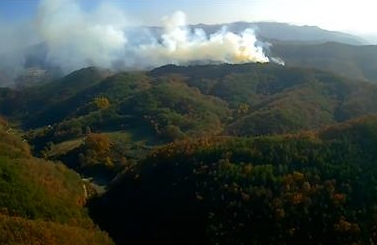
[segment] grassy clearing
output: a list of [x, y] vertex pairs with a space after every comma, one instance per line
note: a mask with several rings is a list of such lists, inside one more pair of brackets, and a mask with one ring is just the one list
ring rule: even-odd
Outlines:
[[47, 156], [50, 157], [61, 155], [63, 155], [72, 150], [80, 146], [84, 141], [85, 137], [80, 137], [82, 138], [78, 138], [66, 141], [63, 142], [52, 146], [50, 150], [47, 152]]

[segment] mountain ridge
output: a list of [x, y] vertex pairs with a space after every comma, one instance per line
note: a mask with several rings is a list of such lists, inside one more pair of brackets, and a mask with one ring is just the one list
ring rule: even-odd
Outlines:
[[272, 54], [282, 58], [285, 62], [287, 66], [306, 67], [311, 67], [329, 71], [349, 78], [366, 80], [373, 83], [377, 83], [377, 46], [375, 45], [354, 46], [352, 45], [333, 42], [328, 42], [320, 44], [293, 44], [274, 42], [270, 49]]
[[[247, 29], [253, 29], [258, 39], [257, 44], [268, 51], [269, 47], [269, 43], [284, 43], [284, 42], [300, 44], [317, 44], [327, 42], [336, 42], [357, 45], [364, 45], [368, 43], [361, 38], [350, 34], [339, 32], [327, 31], [314, 26], [298, 26], [285, 23], [269, 22], [235, 22], [233, 23], [209, 25], [200, 24], [186, 26], [192, 29], [201, 28], [209, 35], [219, 31], [224, 27], [229, 31], [240, 33]], [[17, 86], [28, 86], [31, 84], [46, 81], [50, 81], [64, 74], [58, 64], [53, 64], [49, 59], [49, 54], [48, 46], [42, 42], [3, 54], [3, 59], [0, 63], [0, 85]], [[130, 27], [125, 29], [125, 33], [129, 32], [130, 35], [143, 35], [140, 37], [153, 36], [159, 43], [163, 28], [161, 27], [146, 26], [141, 28]], [[113, 69], [117, 70], [122, 67], [121, 63], [115, 61]]]
[[365, 45], [369, 43], [359, 36], [339, 31], [331, 31], [323, 29], [317, 26], [300, 25], [278, 22], [231, 22], [233, 23], [217, 24], [210, 25], [204, 24], [189, 25], [193, 28], [201, 28], [210, 33], [220, 30], [224, 26], [230, 31], [238, 33], [248, 28], [254, 29], [257, 36], [263, 40], [267, 40], [294, 41], [313, 44], [316, 43], [320, 43], [332, 41], [334, 42], [345, 43], [353, 45]]
[[[33, 241], [49, 236], [59, 241], [66, 239], [82, 242], [76, 236], [94, 244], [113, 244], [108, 235], [97, 228], [81, 226], [73, 222], [92, 222], [85, 212], [87, 207], [92, 220], [118, 244], [164, 242], [170, 244], [240, 244], [252, 241], [258, 244], [366, 244], [374, 238], [375, 208], [377, 119], [377, 85], [313, 68], [292, 67], [265, 63], [184, 66], [168, 65], [148, 71], [111, 72], [93, 67], [83, 68], [54, 81], [15, 89], [0, 87], [0, 112], [25, 131], [16, 134], [0, 117], [0, 184], [3, 190], [12, 190], [14, 182], [19, 189], [6, 193], [7, 197], [0, 200], [0, 242], [3, 234], [13, 234], [7, 226], [29, 227], [28, 232], [12, 239], [17, 242], [24, 242], [29, 235]], [[43, 198], [43, 206], [32, 201], [36, 195]], [[57, 190], [67, 193], [62, 200]], [[83, 208], [87, 194], [92, 197]], [[15, 208], [8, 210], [9, 203], [16, 203]], [[40, 237], [38, 227], [42, 227], [44, 235]], [[22, 178], [31, 177], [33, 185]], [[64, 223], [66, 218], [74, 225]], [[5, 206], [10, 214], [2, 211]], [[21, 217], [13, 215], [21, 212]], [[81, 204], [73, 203], [77, 199]]]

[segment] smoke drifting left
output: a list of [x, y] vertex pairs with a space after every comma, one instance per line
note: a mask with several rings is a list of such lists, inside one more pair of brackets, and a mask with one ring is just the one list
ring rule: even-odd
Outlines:
[[[55, 66], [59, 66], [65, 73], [87, 66], [98, 66], [106, 68], [114, 68], [115, 64], [117, 68], [132, 69], [142, 69], [151, 68], [167, 64], [187, 64], [194, 61], [225, 63], [267, 62], [272, 60], [265, 55], [262, 47], [257, 40], [252, 29], [247, 29], [239, 33], [230, 32], [224, 27], [213, 34], [207, 34], [201, 29], [191, 29], [187, 24], [184, 12], [178, 11], [169, 16], [162, 17], [162, 31], [157, 34], [146, 27], [138, 27], [132, 26], [130, 21], [121, 11], [105, 1], [92, 11], [86, 12], [81, 9], [77, 1], [51, 0], [41, 0], [37, 16], [31, 25], [23, 25], [21, 33], [14, 25], [5, 30], [4, 23], [0, 23], [0, 31], [8, 32], [8, 40], [0, 38], [1, 52], [11, 54], [0, 62], [0, 67], [4, 70], [15, 73], [20, 72], [25, 64], [25, 54], [23, 50], [27, 42], [43, 42], [46, 47], [43, 57], [44, 61]], [[18, 43], [12, 40], [24, 40]]]

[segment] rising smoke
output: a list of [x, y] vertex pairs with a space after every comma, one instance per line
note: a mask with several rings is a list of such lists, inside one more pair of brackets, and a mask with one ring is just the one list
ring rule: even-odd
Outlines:
[[148, 42], [135, 45], [126, 46], [126, 50], [133, 55], [131, 55], [135, 61], [143, 66], [157, 66], [169, 63], [178, 64], [183, 64], [195, 61], [204, 61], [213, 62], [234, 63], [257, 62], [267, 62], [270, 60], [265, 55], [262, 47], [256, 46], [257, 41], [252, 29], [245, 29], [242, 33], [237, 34], [227, 31], [225, 27], [215, 33], [208, 36], [202, 29], [197, 29], [191, 30], [186, 22], [186, 15], [182, 12], [178, 11], [172, 15], [163, 18], [163, 32], [159, 39], [153, 37]]
[[77, 1], [49, 0], [42, 0], [40, 6], [36, 26], [41, 38], [47, 45], [48, 49], [48, 53], [47, 57], [50, 62], [57, 64], [66, 72], [90, 65], [107, 67], [111, 67], [112, 61], [123, 56], [125, 47], [127, 42], [124, 32], [127, 22], [125, 16], [118, 10], [109, 5], [104, 3], [92, 12], [88, 13], [81, 10]]
[[41, 0], [37, 16], [29, 30], [23, 33], [32, 33], [38, 40], [46, 45], [45, 59], [50, 63], [61, 67], [64, 72], [69, 72], [87, 66], [98, 66], [108, 68], [120, 67], [124, 68], [141, 69], [149, 68], [167, 64], [186, 64], [198, 61], [202, 63], [210, 62], [227, 63], [265, 62], [277, 60], [266, 57], [262, 46], [257, 40], [252, 29], [247, 29], [240, 33], [229, 32], [225, 26], [215, 33], [207, 34], [203, 29], [191, 29], [187, 24], [185, 13], [179, 11], [162, 18], [162, 28], [157, 31], [153, 31], [149, 28], [143, 27], [135, 27], [130, 20], [126, 18], [124, 13], [104, 1], [95, 9], [89, 12], [82, 10], [78, 1], [50, 0]]
[[29, 44], [37, 41], [37, 38], [31, 24], [25, 21], [13, 23], [10, 25], [6, 21], [2, 20], [0, 15], [0, 81], [0, 85], [7, 85], [12, 83], [12, 81], [16, 76], [18, 74], [24, 70], [25, 59], [25, 55], [28, 55], [28, 50], [25, 49]]

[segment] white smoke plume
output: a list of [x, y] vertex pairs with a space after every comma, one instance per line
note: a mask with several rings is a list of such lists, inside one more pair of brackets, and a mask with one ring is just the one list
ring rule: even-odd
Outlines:
[[[23, 34], [31, 33], [34, 41], [43, 42], [46, 47], [45, 61], [49, 64], [60, 67], [66, 73], [87, 66], [98, 66], [106, 68], [141, 69], [151, 68], [167, 64], [188, 64], [192, 62], [242, 63], [251, 62], [267, 62], [276, 60], [267, 57], [260, 42], [256, 38], [252, 29], [247, 29], [240, 33], [229, 32], [225, 26], [215, 33], [207, 34], [203, 29], [191, 29], [187, 23], [185, 14], [179, 11], [162, 18], [162, 28], [158, 29], [135, 26], [121, 10], [104, 1], [92, 10], [86, 12], [82, 9], [78, 0], [41, 0], [36, 18]], [[16, 41], [21, 36], [15, 31], [13, 36]], [[28, 39], [22, 36], [22, 40]]]
[[160, 38], [161, 41], [154, 40], [150, 43], [138, 45], [134, 47], [126, 47], [132, 49], [133, 54], [137, 59], [137, 61], [150, 66], [162, 65], [167, 63], [182, 64], [194, 61], [210, 61], [228, 63], [263, 62], [269, 62], [268, 57], [263, 53], [263, 48], [256, 45], [257, 40], [252, 29], [247, 29], [239, 34], [228, 32], [225, 27], [215, 33], [208, 36], [202, 29], [197, 29], [191, 30], [186, 23], [186, 15], [182, 12], [178, 11], [171, 16], [163, 18], [164, 27], [164, 31]]
[[33, 29], [30, 23], [25, 22], [21, 22], [13, 23], [10, 25], [4, 20], [0, 17], [0, 59], [0, 85], [10, 85], [17, 74], [23, 71], [24, 67], [25, 60], [25, 56], [28, 52], [24, 48], [31, 43], [36, 42], [37, 37], [34, 33]]
[[103, 3], [96, 9], [89, 13], [84, 12], [80, 7], [77, 1], [49, 0], [43, 0], [40, 5], [37, 22], [37, 30], [42, 40], [47, 43], [48, 51], [48, 59], [53, 62], [61, 66], [65, 71], [69, 71], [90, 65], [110, 67], [114, 60], [124, 55], [124, 49], [127, 42], [124, 32], [127, 22], [125, 15], [115, 8], [107, 4]]
[[104, 3], [88, 14], [81, 10], [78, 2], [57, 0], [52, 1], [43, 0], [40, 6], [39, 17], [37, 22], [38, 30], [43, 40], [47, 42], [49, 50], [48, 58], [61, 66], [66, 70], [71, 70], [90, 65], [95, 65], [105, 67], [111, 67], [114, 63], [121, 64], [125, 67], [140, 69], [154, 67], [166, 64], [186, 64], [194, 61], [211, 62], [241, 63], [250, 62], [268, 62], [269, 58], [263, 53], [263, 48], [256, 45], [257, 41], [252, 29], [247, 29], [241, 33], [237, 34], [227, 31], [225, 27], [217, 32], [208, 36], [202, 29], [190, 30], [186, 20], [186, 15], [182, 12], [178, 11], [171, 15], [162, 18], [163, 28], [163, 33], [158, 36], [154, 36], [144, 28], [131, 28], [129, 22], [123, 13], [108, 4]]

